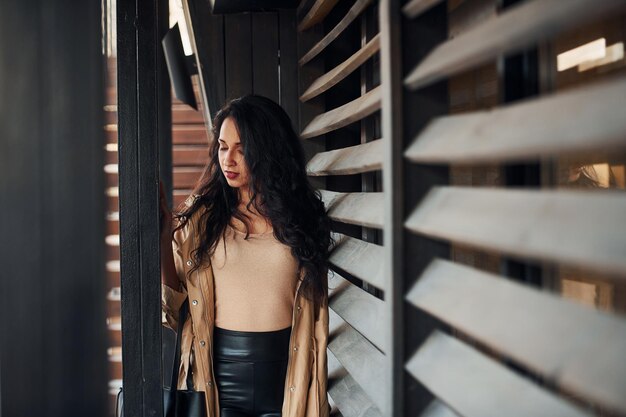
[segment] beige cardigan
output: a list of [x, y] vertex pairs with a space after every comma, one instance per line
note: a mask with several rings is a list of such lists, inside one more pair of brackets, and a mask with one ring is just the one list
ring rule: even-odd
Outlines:
[[[181, 286], [178, 291], [162, 284], [162, 313], [163, 324], [175, 330], [178, 328], [178, 312], [183, 302], [189, 299], [189, 314], [183, 328], [181, 347], [181, 362], [178, 378], [178, 389], [186, 389], [186, 378], [191, 366], [194, 389], [205, 392], [208, 417], [219, 417], [219, 399], [213, 371], [212, 354], [215, 297], [212, 267], [200, 268], [189, 274], [194, 265], [190, 252], [197, 246], [195, 241], [199, 211], [193, 215], [185, 226], [174, 233], [173, 250], [176, 269]], [[299, 294], [301, 280], [296, 288], [292, 321], [292, 327], [289, 349], [290, 353], [286, 376], [282, 417], [328, 417], [330, 409], [327, 394], [328, 301], [326, 298], [316, 321], [313, 303]]]

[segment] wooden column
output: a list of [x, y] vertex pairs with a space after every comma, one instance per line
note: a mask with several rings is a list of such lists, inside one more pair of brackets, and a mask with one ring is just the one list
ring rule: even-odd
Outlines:
[[0, 2], [0, 229], [2, 236], [0, 247], [0, 313], [3, 319], [0, 330], [0, 415], [29, 417], [78, 415], [105, 416], [107, 412], [107, 384], [104, 258], [103, 88], [100, 2], [79, 2], [34, 0], [26, 2]]
[[162, 3], [143, 0], [118, 0], [117, 5], [118, 97], [120, 222], [121, 278], [122, 340], [124, 402], [124, 413], [128, 416], [162, 416], [161, 318], [160, 293], [158, 181], [159, 173], [159, 143], [170, 126], [162, 120], [171, 104], [169, 99], [159, 93], [164, 88], [170, 88], [163, 74], [162, 56], [160, 52], [163, 27], [168, 21], [161, 16], [168, 11]]

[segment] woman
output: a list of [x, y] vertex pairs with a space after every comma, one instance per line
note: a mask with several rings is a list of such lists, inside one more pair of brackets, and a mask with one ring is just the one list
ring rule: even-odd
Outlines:
[[181, 363], [178, 379], [179, 389], [185, 389], [190, 371], [194, 389], [205, 391], [208, 416], [236, 417], [255, 416], [311, 417], [328, 416], [326, 350], [328, 334], [327, 265], [330, 240], [330, 222], [318, 193], [308, 184], [302, 147], [287, 115], [279, 105], [265, 97], [250, 95], [230, 101], [215, 117], [209, 162], [194, 192], [176, 218], [177, 226], [172, 230], [172, 215], [161, 192], [161, 208], [164, 220], [161, 243], [163, 323], [175, 330], [178, 326], [178, 311], [183, 302], [189, 301], [189, 317], [182, 326]]

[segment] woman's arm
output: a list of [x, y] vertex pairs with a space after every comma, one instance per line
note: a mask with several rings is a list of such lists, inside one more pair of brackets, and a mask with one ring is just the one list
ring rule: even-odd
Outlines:
[[316, 342], [316, 359], [315, 363], [316, 367], [317, 381], [319, 400], [319, 417], [328, 417], [330, 410], [330, 406], [328, 402], [327, 385], [328, 376], [327, 363], [327, 349], [329, 330], [328, 291], [327, 288], [323, 303], [321, 304], [318, 318], [314, 324], [314, 331]]
[[180, 243], [172, 233], [172, 214], [167, 205], [163, 190], [163, 186], [161, 182], [160, 187], [161, 227], [160, 242], [161, 262], [161, 286], [162, 324], [176, 331], [178, 326], [179, 312], [181, 306], [187, 297], [184, 281], [180, 280], [178, 272], [176, 268], [175, 256], [180, 257], [179, 247]]
[[176, 272], [173, 253], [172, 236], [172, 213], [167, 204], [163, 188], [162, 182], [160, 182], [160, 208], [161, 216], [160, 247], [161, 279], [162, 283], [175, 290], [180, 292], [180, 281]]

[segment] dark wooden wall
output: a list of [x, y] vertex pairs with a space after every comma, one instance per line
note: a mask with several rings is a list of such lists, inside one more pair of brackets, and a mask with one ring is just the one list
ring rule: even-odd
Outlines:
[[33, 0], [26, 2], [0, 2], [0, 230], [2, 235], [0, 246], [0, 305], [1, 323], [0, 416], [104, 416], [107, 410], [107, 385], [104, 304], [105, 299], [104, 258], [104, 201], [102, 107], [103, 100], [100, 2], [82, 2]]
[[297, 96], [298, 74], [297, 68], [296, 13], [295, 9], [281, 9], [276, 11], [231, 13], [223, 15], [211, 13], [208, 2], [203, 0], [187, 0], [186, 4], [191, 22], [190, 26], [195, 42], [195, 52], [200, 70], [201, 82], [208, 104], [211, 119], [226, 102], [246, 94], [258, 94], [266, 96], [277, 102], [284, 108], [291, 118], [297, 131], [299, 124], [299, 117]]

